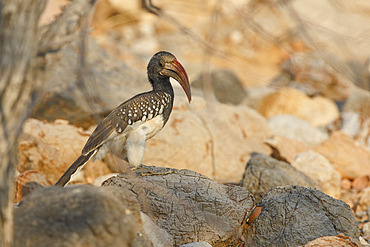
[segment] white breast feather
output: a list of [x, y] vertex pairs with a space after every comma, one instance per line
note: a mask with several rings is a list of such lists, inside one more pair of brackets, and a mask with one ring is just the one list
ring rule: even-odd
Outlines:
[[158, 131], [162, 129], [163, 125], [163, 119], [162, 114], [158, 116], [145, 122], [136, 123], [132, 126], [132, 130], [128, 132], [127, 139], [125, 147], [127, 152], [127, 157], [130, 165], [134, 167], [138, 167], [141, 163], [144, 154], [145, 146], [145, 141], [150, 138], [154, 136]]
[[145, 145], [145, 140], [149, 139], [159, 132], [163, 127], [163, 123], [164, 123], [162, 114], [144, 122], [140, 121], [136, 121], [134, 124], [127, 126], [123, 132], [119, 133], [115, 131], [108, 137], [104, 144], [100, 148], [92, 160], [99, 160], [103, 158], [110, 152], [122, 159], [128, 158], [130, 162], [130, 158], [134, 164], [129, 163], [134, 166], [136, 165], [140, 165], [142, 157], [144, 153]]

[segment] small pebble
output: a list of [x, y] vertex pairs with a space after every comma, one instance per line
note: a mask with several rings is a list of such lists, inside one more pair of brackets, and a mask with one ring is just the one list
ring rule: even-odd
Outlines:
[[352, 184], [350, 180], [345, 178], [346, 179], [342, 179], [341, 183], [341, 187], [342, 189], [347, 191], [350, 190]]

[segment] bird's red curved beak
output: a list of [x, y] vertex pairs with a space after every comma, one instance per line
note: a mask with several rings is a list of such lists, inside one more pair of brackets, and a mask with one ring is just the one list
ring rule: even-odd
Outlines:
[[184, 68], [177, 60], [172, 60], [174, 61], [165, 64], [164, 69], [162, 72], [167, 75], [177, 80], [182, 87], [186, 94], [189, 102], [190, 104], [191, 98], [191, 91], [187, 73], [186, 72]]

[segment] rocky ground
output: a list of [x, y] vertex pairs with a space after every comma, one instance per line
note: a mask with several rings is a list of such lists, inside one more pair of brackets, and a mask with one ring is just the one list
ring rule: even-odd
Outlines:
[[[366, 48], [369, 4], [365, 1], [333, 5], [330, 1], [290, 2], [279, 4], [272, 1], [232, 1], [228, 4], [216, 1], [157, 1], [163, 11], [159, 17], [141, 10], [139, 1], [106, 1], [97, 2], [96, 12], [91, 18], [92, 33], [87, 36], [87, 67], [84, 71], [85, 87], [76, 83], [80, 40], [74, 40], [60, 51], [60, 61], [24, 128], [20, 141], [14, 202], [24, 201], [15, 211], [16, 246], [61, 246], [65, 243], [70, 246], [117, 246], [190, 246], [353, 246], [370, 245], [370, 84]], [[175, 87], [175, 105], [169, 121], [163, 130], [147, 142], [143, 164], [154, 173], [149, 177], [146, 170], [131, 171], [125, 162], [112, 156], [103, 161], [89, 162], [68, 187], [64, 189], [50, 187], [79, 155], [90, 133], [109, 111], [131, 96], [150, 88], [146, 80], [145, 66], [152, 54], [163, 49], [174, 53], [187, 70], [192, 86], [193, 100], [189, 105], [183, 92]], [[60, 10], [51, 4], [47, 14]], [[42, 22], [51, 22], [46, 14]]]

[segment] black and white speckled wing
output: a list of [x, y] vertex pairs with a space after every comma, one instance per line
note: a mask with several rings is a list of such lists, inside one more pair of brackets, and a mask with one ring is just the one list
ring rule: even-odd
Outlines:
[[85, 155], [98, 148], [103, 144], [121, 133], [133, 128], [136, 123], [147, 121], [159, 115], [163, 115], [164, 121], [163, 126], [167, 121], [172, 109], [172, 99], [169, 93], [158, 91], [152, 91], [152, 92], [140, 94], [130, 99], [123, 103], [111, 112], [96, 128], [89, 138], [83, 149], [82, 154]]
[[116, 130], [115, 125], [113, 125], [113, 122], [117, 122], [121, 128], [122, 129], [126, 129], [127, 125], [127, 124], [124, 120], [119, 121], [116, 116], [114, 116], [116, 109], [115, 109], [101, 122], [100, 123], [91, 135], [85, 145], [82, 151], [82, 154], [85, 155], [89, 153], [99, 147], [108, 140], [108, 139]]

